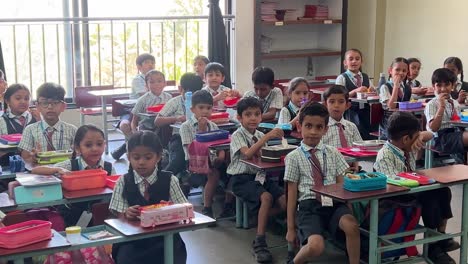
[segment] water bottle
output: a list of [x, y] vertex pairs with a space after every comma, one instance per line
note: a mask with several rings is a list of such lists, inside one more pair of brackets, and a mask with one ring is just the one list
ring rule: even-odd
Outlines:
[[189, 91], [185, 93], [185, 108], [186, 120], [189, 120], [193, 114], [191, 110], [192, 104], [192, 93], [193, 92]]
[[379, 91], [380, 87], [386, 83], [386, 78], [384, 73], [380, 73], [380, 76], [378, 84], [376, 88], [377, 93], [379, 94]]

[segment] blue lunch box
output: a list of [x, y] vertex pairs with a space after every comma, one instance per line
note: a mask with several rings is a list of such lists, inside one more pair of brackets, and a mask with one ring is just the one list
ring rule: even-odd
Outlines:
[[17, 204], [24, 204], [31, 203], [46, 202], [50, 201], [59, 200], [63, 197], [61, 184], [50, 184], [52, 185], [28, 186], [18, 186], [14, 188], [15, 200]]
[[361, 173], [351, 174], [359, 177], [359, 179], [354, 179], [349, 177], [350, 174], [346, 174], [344, 177], [344, 181], [343, 188], [346, 190], [354, 192], [366, 191], [382, 189], [385, 189], [387, 184], [387, 177], [383, 173], [377, 172], [367, 172], [365, 173]]
[[227, 139], [229, 138], [229, 131], [223, 130], [214, 130], [212, 131], [197, 133], [195, 137], [198, 142], [210, 142], [218, 140]]

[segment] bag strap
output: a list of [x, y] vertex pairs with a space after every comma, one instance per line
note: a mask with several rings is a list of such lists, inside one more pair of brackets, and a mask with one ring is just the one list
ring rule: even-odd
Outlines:
[[107, 175], [110, 175], [108, 176], [112, 175], [112, 164], [110, 162], [106, 161], [104, 161], [104, 170], [108, 171], [107, 172]]
[[75, 158], [76, 159], [70, 159], [71, 165], [71, 171], [78, 171], [80, 170], [78, 162], [79, 161]]

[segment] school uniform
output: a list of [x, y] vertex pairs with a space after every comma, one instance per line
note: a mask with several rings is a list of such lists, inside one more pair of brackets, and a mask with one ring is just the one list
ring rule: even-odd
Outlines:
[[465, 82], [458, 79], [454, 89], [451, 93], [452, 98], [456, 100], [457, 100], [459, 96], [459, 92], [463, 90], [464, 91], [467, 93], [468, 93], [468, 82]]
[[22, 138], [17, 148], [31, 152], [33, 148], [39, 149], [39, 152], [63, 150], [70, 150], [73, 144], [73, 142], [76, 132], [77, 128], [73, 125], [59, 120], [55, 125], [51, 126], [47, 124], [44, 120], [29, 125], [24, 129]]
[[[185, 104], [185, 100], [183, 95], [179, 95], [168, 100], [164, 106], [159, 113], [159, 116], [164, 117], [172, 117], [185, 116], [186, 114]], [[173, 128], [173, 130], [172, 134], [179, 134], [179, 129]]]
[[464, 131], [450, 125], [449, 121], [451, 121], [453, 115], [458, 113], [461, 109], [457, 100], [451, 100], [452, 103], [446, 102], [445, 110], [442, 119], [441, 125], [438, 131], [431, 131], [429, 124], [436, 116], [439, 106], [438, 97], [435, 97], [428, 102], [425, 108], [424, 112], [426, 117], [427, 123], [427, 130], [432, 132], [436, 135], [434, 138], [435, 143], [434, 147], [438, 150], [447, 153], [462, 153], [466, 150], [463, 143], [463, 135]]
[[[138, 116], [138, 113], [146, 113], [148, 107], [159, 104], [164, 104], [169, 101], [172, 97], [169, 93], [163, 92], [159, 95], [155, 95], [152, 91], [148, 91], [137, 100], [137, 102], [132, 110], [132, 114], [135, 116]], [[149, 130], [154, 130], [155, 126], [153, 120], [148, 118], [143, 118], [139, 117], [139, 121], [138, 125], [140, 129]]]
[[[362, 141], [362, 139], [357, 126], [353, 123], [343, 118], [339, 121], [337, 121], [329, 116], [328, 128], [327, 133], [322, 137], [321, 142], [326, 145], [332, 146], [338, 148], [347, 147], [351, 147], [353, 143], [357, 141]], [[344, 137], [340, 135], [344, 135]]]
[[[425, 226], [434, 229], [438, 228], [444, 219], [448, 219], [453, 217], [451, 209], [451, 190], [447, 187], [418, 193], [416, 197], [422, 206], [421, 214]], [[394, 177], [401, 172], [412, 171], [416, 171], [416, 153], [410, 152], [405, 152], [389, 142], [386, 143], [378, 153], [374, 166], [375, 171], [381, 172], [390, 177]], [[409, 195], [399, 196], [400, 197], [410, 197]]]
[[25, 111], [25, 112], [18, 116], [14, 115], [10, 110], [8, 110], [1, 116], [0, 121], [0, 135], [11, 134], [22, 134], [25, 127], [36, 122], [36, 120], [29, 111]]
[[[298, 207], [296, 221], [298, 232], [299, 241], [303, 245], [307, 244], [307, 239], [312, 235], [323, 235], [324, 230], [328, 229], [332, 236], [339, 240], [344, 239], [344, 233], [339, 227], [339, 221], [341, 217], [347, 214], [351, 214], [350, 209], [343, 203], [333, 201], [333, 206], [323, 206], [322, 203], [326, 199], [311, 191], [311, 187], [317, 184], [329, 185], [336, 183], [337, 176], [343, 175], [349, 167], [344, 158], [335, 147], [326, 145], [321, 142], [314, 148], [311, 147], [301, 142], [300, 147], [288, 154], [285, 159], [285, 168], [284, 181], [293, 182], [298, 184], [298, 197], [297, 195]], [[311, 155], [315, 155], [319, 166], [314, 163]], [[313, 149], [316, 153], [310, 153]], [[314, 175], [314, 173], [320, 174], [322, 175]]]
[[[217, 88], [219, 89], [214, 89], [208, 86], [203, 87], [202, 90], [208, 91], [212, 96], [213, 97], [219, 94], [220, 93], [227, 91], [231, 91], [231, 88], [227, 87], [223, 85], [221, 85]], [[217, 101], [219, 102], [214, 103], [214, 107], [215, 106], [222, 109], [226, 108], [224, 103], [223, 100]]]
[[[156, 167], [152, 174], [145, 178], [141, 176], [135, 171], [126, 174], [120, 178], [117, 182], [108, 208], [120, 213], [124, 213], [129, 206], [138, 205], [144, 206], [159, 203], [162, 201], [170, 201], [174, 203], [186, 203], [187, 200], [180, 189], [178, 179], [170, 173], [165, 171], [159, 171]], [[136, 241], [114, 244], [112, 251], [113, 257], [117, 264], [155, 264], [164, 263], [164, 242], [163, 237], [155, 237]], [[187, 254], [185, 244], [178, 233], [174, 237], [174, 263], [179, 264], [186, 263]], [[146, 195], [148, 199], [144, 199]]]
[[282, 188], [278, 186], [278, 184], [272, 181], [267, 176], [264, 180], [263, 185], [260, 181], [256, 181], [256, 175], [258, 170], [241, 162], [242, 155], [240, 149], [244, 147], [250, 147], [256, 143], [261, 138], [265, 136], [263, 133], [257, 130], [252, 135], [248, 130], [241, 126], [232, 134], [230, 147], [231, 161], [227, 169], [227, 173], [230, 177], [232, 184], [232, 190], [235, 195], [246, 201], [250, 210], [257, 210], [260, 206], [260, 198], [263, 192], [267, 192], [272, 195], [274, 204], [284, 193]]
[[130, 95], [130, 99], [138, 99], [140, 96], [140, 94], [144, 94], [147, 91], [145, 79], [145, 74], [140, 73], [133, 78], [132, 83], [132, 90]]
[[287, 106], [283, 107], [280, 112], [278, 120], [278, 124], [289, 124], [291, 120], [292, 120], [297, 116], [300, 109], [300, 108], [295, 105], [291, 102], [289, 102]]
[[[379, 131], [380, 129], [380, 139], [387, 140], [387, 135], [388, 119], [393, 112], [389, 110], [387, 105], [387, 101], [391, 98], [394, 87], [392, 80], [390, 80], [383, 84], [380, 88], [380, 92], [379, 96], [380, 98], [380, 102], [384, 110], [384, 115], [380, 124]], [[401, 82], [399, 86], [399, 92], [398, 97], [396, 102], [407, 102], [411, 100], [412, 96], [412, 92], [410, 87], [402, 82]]]
[[[195, 139], [196, 134], [198, 131], [198, 121], [195, 116], [196, 115], [192, 115], [189, 120], [185, 121], [181, 126], [180, 131], [181, 141], [184, 148], [185, 156], [186, 160], [190, 159], [189, 158], [188, 153], [188, 145], [190, 145]], [[207, 126], [208, 131], [219, 130], [218, 126], [214, 123], [208, 119]]]
[[421, 83], [417, 80], [407, 80], [406, 85], [410, 87], [411, 88], [421, 87]]
[[280, 88], [274, 87], [270, 92], [266, 98], [260, 98], [256, 95], [255, 91], [249, 91], [244, 94], [244, 98], [249, 97], [254, 97], [258, 99], [259, 99], [262, 104], [262, 112], [263, 114], [267, 112], [268, 112], [269, 109], [273, 108], [279, 110], [283, 108], [283, 94]]
[[[345, 115], [347, 119], [357, 125], [362, 138], [367, 139], [371, 138], [369, 134], [372, 130], [370, 122], [370, 108], [369, 104], [364, 104], [364, 108], [360, 109], [360, 104], [355, 102], [351, 102], [351, 108], [347, 110]], [[347, 71], [338, 76], [335, 83], [343, 86], [350, 92], [362, 86], [368, 87], [372, 87], [372, 85], [367, 74], [360, 72], [356, 74], [348, 70]]]

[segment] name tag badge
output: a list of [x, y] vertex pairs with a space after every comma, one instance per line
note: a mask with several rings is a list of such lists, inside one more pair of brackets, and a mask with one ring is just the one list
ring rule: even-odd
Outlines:
[[322, 195], [321, 198], [322, 206], [325, 207], [331, 207], [333, 206], [333, 202], [332, 198], [325, 196]]
[[264, 171], [261, 171], [257, 172], [255, 179], [255, 181], [257, 181], [262, 185], [264, 184], [266, 177], [266, 173]]

